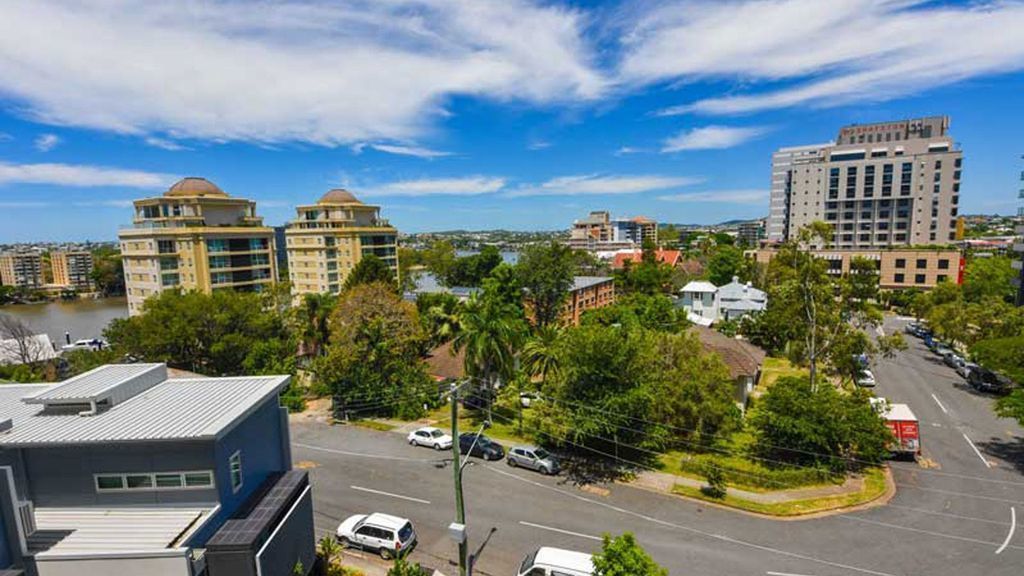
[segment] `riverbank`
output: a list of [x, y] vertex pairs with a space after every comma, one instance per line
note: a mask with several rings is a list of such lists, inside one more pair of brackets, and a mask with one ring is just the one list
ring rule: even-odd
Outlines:
[[0, 306], [0, 314], [8, 314], [27, 324], [34, 332], [47, 334], [55, 344], [61, 345], [66, 341], [65, 334], [72, 340], [101, 337], [104, 330], [112, 320], [129, 316], [126, 297], [112, 297], [110, 298], [45, 301], [36, 303], [10, 304]]

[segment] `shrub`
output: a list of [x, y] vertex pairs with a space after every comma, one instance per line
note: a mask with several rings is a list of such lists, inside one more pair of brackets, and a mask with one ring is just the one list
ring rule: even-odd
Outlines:
[[727, 488], [723, 473], [721, 467], [717, 461], [710, 461], [705, 466], [704, 474], [706, 479], [707, 485], [703, 490], [709, 496], [720, 499], [725, 497]]

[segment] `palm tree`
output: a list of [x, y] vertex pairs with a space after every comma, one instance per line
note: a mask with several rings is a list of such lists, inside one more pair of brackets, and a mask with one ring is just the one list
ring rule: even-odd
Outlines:
[[448, 301], [447, 300], [429, 308], [426, 313], [429, 327], [431, 332], [429, 335], [433, 346], [438, 346], [453, 339], [460, 332], [460, 317], [456, 300]]
[[300, 331], [304, 345], [311, 356], [320, 356], [330, 336], [328, 320], [337, 300], [334, 296], [327, 294], [305, 294], [299, 313]]
[[533, 336], [523, 347], [521, 354], [524, 369], [532, 376], [539, 376], [543, 382], [548, 375], [558, 372], [560, 361], [556, 348], [561, 331], [558, 325], [547, 325], [538, 328]]
[[490, 420], [495, 386], [498, 379], [503, 377], [508, 378], [514, 370], [515, 352], [525, 328], [519, 311], [507, 305], [474, 295], [464, 306], [460, 318], [461, 329], [452, 342], [453, 353], [458, 353], [465, 349], [465, 369], [468, 374], [482, 380], [486, 387], [487, 392], [488, 420]]

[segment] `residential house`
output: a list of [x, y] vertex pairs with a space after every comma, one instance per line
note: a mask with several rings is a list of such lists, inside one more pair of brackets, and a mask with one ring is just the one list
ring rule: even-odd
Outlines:
[[287, 413], [277, 398], [291, 378], [283, 376], [169, 379], [164, 364], [106, 365], [57, 384], [10, 384], [0, 387], [0, 573], [33, 576], [95, 576], [115, 574], [169, 576], [289, 576], [300, 562], [307, 574], [315, 561], [311, 489], [306, 471], [292, 470]]
[[717, 287], [709, 281], [691, 281], [682, 288], [681, 295], [678, 305], [686, 310], [688, 319], [695, 324], [703, 326], [709, 326], [718, 320], [718, 311], [716, 297]]
[[767, 294], [763, 291], [753, 287], [750, 282], [744, 283], [739, 282], [738, 277], [734, 276], [731, 282], [718, 288], [716, 295], [719, 319], [725, 321], [734, 320], [746, 315], [763, 311], [767, 305]]
[[750, 396], [758, 382], [766, 354], [764, 350], [744, 340], [729, 337], [713, 329], [702, 326], [695, 326], [690, 329], [698, 338], [706, 351], [718, 354], [729, 369], [729, 373], [734, 385], [734, 399], [741, 408], [745, 407]]
[[[627, 250], [616, 252], [612, 265], [613, 269], [621, 269], [625, 267], [627, 262], [636, 265], [641, 263], [643, 258], [643, 254], [642, 250]], [[682, 253], [678, 250], [657, 249], [655, 253], [655, 258], [657, 262], [674, 267], [678, 266], [682, 260]]]

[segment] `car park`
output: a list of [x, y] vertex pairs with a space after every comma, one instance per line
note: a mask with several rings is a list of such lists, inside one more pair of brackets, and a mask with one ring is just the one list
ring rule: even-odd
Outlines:
[[509, 451], [506, 460], [509, 466], [514, 467], [521, 467], [537, 471], [547, 475], [552, 475], [557, 474], [560, 470], [560, 466], [558, 460], [545, 449], [529, 445], [513, 446]]
[[460, 434], [459, 439], [460, 452], [471, 456], [478, 457], [488, 460], [499, 460], [505, 456], [505, 450], [501, 445], [487, 437], [481, 434], [469, 432]]
[[518, 571], [518, 576], [592, 576], [594, 572], [593, 559], [591, 555], [584, 553], [549, 547], [541, 547], [528, 555], [524, 558]]
[[407, 439], [410, 445], [431, 447], [437, 450], [450, 449], [452, 446], [452, 437], [439, 428], [433, 427], [423, 427], [409, 433]]
[[874, 376], [872, 372], [867, 369], [863, 369], [860, 373], [856, 380], [856, 385], [860, 387], [876, 387], [876, 381]]
[[339, 525], [336, 532], [336, 537], [343, 547], [354, 548], [376, 552], [385, 560], [406, 554], [415, 546], [416, 534], [411, 522], [407, 519], [382, 513], [373, 513], [368, 515], [361, 514], [350, 516]]
[[974, 388], [979, 391], [999, 394], [1009, 392], [1014, 383], [1008, 377], [983, 367], [979, 366], [968, 373], [967, 382]]

